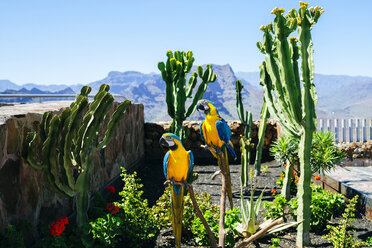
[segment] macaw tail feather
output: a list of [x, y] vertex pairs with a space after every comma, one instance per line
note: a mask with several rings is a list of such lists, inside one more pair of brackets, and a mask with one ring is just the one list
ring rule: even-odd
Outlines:
[[171, 206], [172, 212], [172, 219], [173, 235], [175, 236], [176, 246], [177, 247], [181, 247], [181, 241], [182, 227], [183, 209], [183, 205], [184, 187], [180, 185], [176, 185], [171, 188], [172, 208]]
[[[227, 185], [227, 193], [230, 205], [230, 209], [233, 209], [233, 207], [232, 192], [231, 179], [229, 165], [227, 150], [226, 148], [224, 151], [224, 156], [226, 168], [227, 179], [226, 177]], [[221, 162], [219, 156], [218, 158], [218, 164], [221, 169]]]
[[235, 161], [237, 158], [237, 156], [233, 148], [233, 145], [231, 141], [229, 141], [229, 144], [227, 146], [230, 152], [234, 158]]

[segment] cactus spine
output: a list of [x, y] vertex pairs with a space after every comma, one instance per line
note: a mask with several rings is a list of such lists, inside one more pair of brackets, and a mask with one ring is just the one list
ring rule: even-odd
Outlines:
[[240, 142], [241, 158], [241, 183], [242, 187], [248, 187], [249, 170], [250, 156], [253, 145], [251, 142], [251, 138], [252, 118], [252, 114], [249, 110], [244, 113], [244, 107], [242, 101], [242, 97], [241, 92], [244, 86], [242, 84], [240, 80], [236, 80], [236, 103], [238, 115], [241, 122], [244, 127], [244, 134], [241, 138], [239, 144]]
[[[34, 168], [44, 171], [44, 177], [51, 189], [60, 195], [70, 197], [76, 197], [77, 224], [81, 225], [87, 222], [87, 213], [89, 202], [88, 194], [91, 188], [90, 186], [93, 167], [93, 152], [97, 151], [105, 147], [110, 140], [117, 124], [124, 114], [131, 102], [127, 100], [120, 104], [113, 114], [110, 117], [107, 113], [115, 98], [109, 92], [109, 85], [102, 84], [93, 101], [88, 105], [88, 95], [92, 89], [88, 86], [84, 86], [71, 104], [69, 108], [65, 109], [60, 115], [53, 115], [50, 111], [43, 114], [39, 132], [29, 132], [25, 140], [22, 153], [24, 159]], [[104, 138], [97, 144], [97, 140], [101, 124], [107, 120], [109, 120]], [[41, 148], [42, 153], [38, 152]]]
[[261, 169], [262, 145], [263, 147], [265, 135], [266, 134], [267, 120], [269, 116], [268, 108], [265, 101], [264, 101], [261, 112], [261, 119], [258, 134], [258, 141], [256, 149], [255, 166], [254, 164], [255, 170], [255, 176], [260, 175]]
[[[175, 51], [174, 54], [171, 50], [166, 53], [167, 59], [166, 63], [162, 62], [158, 62], [158, 68], [161, 72], [162, 77], [166, 84], [166, 99], [168, 114], [172, 119], [172, 123], [170, 132], [172, 132], [183, 139], [187, 136], [183, 130], [183, 121], [185, 120], [195, 112], [197, 103], [203, 96], [207, 89], [208, 83], [214, 82], [217, 77], [213, 72], [211, 65], [207, 65], [205, 70], [200, 66], [197, 67], [197, 72], [193, 72], [189, 79], [186, 88], [186, 77], [192, 67], [195, 60], [191, 51], [187, 52]], [[186, 102], [187, 98], [192, 98], [192, 94], [197, 82], [198, 75], [201, 80], [202, 80], [192, 101], [186, 112]]]
[[[269, 111], [272, 116], [280, 122], [281, 126], [286, 133], [295, 137], [300, 137], [299, 158], [300, 156], [300, 180], [298, 184], [298, 202], [297, 219], [300, 223], [298, 227], [296, 244], [299, 248], [310, 243], [309, 233], [310, 225], [310, 213], [311, 194], [310, 181], [311, 177], [310, 156], [312, 140], [312, 136], [316, 126], [316, 115], [315, 106], [317, 101], [316, 90], [313, 81], [314, 72], [313, 53], [311, 35], [311, 26], [316, 23], [318, 19], [323, 12], [322, 8], [318, 7], [307, 9], [308, 4], [300, 2], [300, 8], [297, 12], [294, 8], [285, 16], [283, 16], [284, 9], [275, 8], [271, 13], [275, 15], [274, 24], [260, 27], [264, 33], [263, 40], [263, 44], [257, 43], [259, 49], [265, 56], [265, 60], [260, 67], [261, 84], [263, 85], [265, 101], [268, 105]], [[301, 91], [300, 74], [298, 68], [298, 60], [301, 56], [301, 68], [302, 74], [301, 79], [303, 86]], [[288, 36], [298, 28], [298, 39], [291, 37], [288, 43]]]

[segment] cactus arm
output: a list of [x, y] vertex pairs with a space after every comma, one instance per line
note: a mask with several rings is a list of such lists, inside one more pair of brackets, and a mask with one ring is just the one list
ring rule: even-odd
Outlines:
[[266, 64], [267, 63], [263, 62], [260, 68], [260, 83], [263, 87], [264, 97], [267, 104], [270, 115], [274, 117], [276, 119], [281, 123], [281, 126], [285, 132], [294, 135], [298, 135], [298, 131], [294, 129], [288, 121], [284, 114], [282, 113], [280, 104], [278, 103], [280, 99], [277, 100], [274, 96], [274, 92], [273, 85], [271, 81], [270, 77], [266, 69]]
[[[77, 221], [79, 225], [88, 222], [88, 218], [87, 213], [89, 206], [89, 195], [88, 195], [90, 188], [91, 172], [92, 174], [91, 169], [93, 166], [91, 166], [93, 162], [91, 156], [87, 156], [86, 158], [81, 159], [84, 161], [82, 165], [82, 167], [87, 168], [87, 170], [82, 172], [81, 172], [76, 181], [76, 203]], [[85, 160], [87, 158], [86, 162]]]
[[132, 103], [128, 100], [126, 100], [121, 104], [120, 104], [115, 112], [114, 112], [108, 125], [107, 128], [104, 139], [101, 141], [97, 147], [97, 151], [98, 150], [105, 148], [109, 141], [111, 140], [114, 129], [119, 121], [120, 121], [127, 109], [131, 104]]
[[48, 138], [47, 137], [49, 130], [49, 124], [53, 115], [52, 114], [51, 112], [45, 112], [43, 115], [40, 125], [40, 138], [43, 142], [44, 141]]
[[254, 168], [255, 166], [255, 175], [260, 175], [261, 167], [262, 148], [264, 141], [266, 131], [267, 121], [269, 115], [268, 108], [266, 102], [263, 103], [261, 114], [261, 120], [258, 133], [258, 141], [256, 149], [256, 154], [255, 163]]
[[39, 138], [37, 133], [35, 132], [29, 132], [27, 135], [25, 140], [24, 143], [22, 151], [22, 157], [34, 168], [38, 170], [40, 170], [43, 168], [42, 163], [35, 158], [37, 156], [32, 150], [32, 148], [36, 146], [37, 144], [36, 140]]
[[186, 93], [186, 97], [188, 98], [192, 98], [192, 93], [195, 86], [196, 86], [197, 80], [198, 77], [196, 72], [193, 72], [192, 76], [190, 78], [188, 83], [188, 87]]
[[186, 118], [190, 116], [195, 112], [197, 104], [198, 101], [201, 100], [204, 94], [207, 89], [209, 83], [214, 83], [217, 77], [216, 74], [213, 74], [213, 70], [211, 65], [207, 65], [206, 69], [203, 74], [203, 68], [200, 66], [198, 66], [198, 74], [202, 81], [198, 88], [193, 100], [186, 113]]
[[285, 198], [288, 202], [290, 199], [290, 189], [292, 180], [293, 170], [293, 163], [292, 163], [289, 161], [287, 161], [287, 166], [285, 170], [285, 175], [283, 181], [283, 186], [281, 192], [281, 193]]
[[66, 172], [67, 181], [70, 188], [75, 188], [75, 180], [73, 174], [73, 167], [70, 165], [77, 166], [77, 161], [76, 163], [75, 157], [79, 155], [74, 155], [75, 150], [74, 144], [76, 139], [77, 139], [76, 135], [83, 117], [82, 113], [86, 108], [88, 104], [88, 100], [87, 96], [80, 95], [82, 96], [77, 97], [76, 102], [74, 106], [71, 111], [71, 114], [68, 125], [68, 131], [65, 139], [64, 150], [63, 164]]
[[51, 175], [53, 176], [54, 182], [56, 186], [68, 196], [70, 197], [74, 196], [75, 192], [61, 181], [59, 176], [60, 172], [60, 170], [57, 158], [58, 154], [57, 152], [58, 142], [58, 133], [61, 128], [61, 119], [58, 115], [52, 118], [49, 131], [47, 140], [48, 139], [50, 140], [49, 145], [49, 149], [47, 150], [49, 166]]
[[280, 79], [280, 72], [276, 61], [278, 61], [277, 49], [274, 50], [273, 45], [273, 40], [270, 31], [273, 27], [270, 25], [263, 27], [264, 35], [264, 43], [265, 51], [266, 69], [271, 79], [273, 87], [275, 90], [278, 99], [279, 99], [278, 103], [281, 109], [288, 118], [289, 122], [292, 118], [287, 101], [285, 99], [284, 87], [282, 85]]
[[247, 124], [245, 120], [244, 119], [244, 107], [242, 101], [242, 97], [241, 92], [244, 87], [241, 82], [240, 80], [237, 80], [235, 85], [236, 87], [236, 103], [238, 115], [239, 118], [242, 123], [242, 124], [246, 125]]
[[[295, 75], [293, 70], [292, 59], [293, 59], [290, 53], [290, 48], [287, 39], [289, 35], [293, 30], [293, 29], [287, 26], [287, 19], [283, 17], [282, 13], [279, 11], [276, 12], [276, 17], [274, 21], [274, 26], [276, 41], [277, 53], [278, 59], [283, 63], [278, 63], [280, 74], [280, 78], [281, 82], [284, 82], [283, 93], [288, 103], [290, 113], [294, 118], [296, 123], [300, 123], [302, 118], [301, 111], [301, 102], [298, 102], [298, 96], [301, 92], [296, 91], [296, 86]], [[293, 18], [289, 18], [290, 20]]]
[[[300, 76], [299, 73], [298, 60], [300, 56], [299, 55], [299, 49], [297, 43], [297, 38], [293, 37], [290, 37], [290, 50], [292, 62], [293, 69], [295, 81], [295, 90], [299, 92], [301, 92]], [[301, 94], [297, 94], [297, 101], [298, 103], [302, 103]]]

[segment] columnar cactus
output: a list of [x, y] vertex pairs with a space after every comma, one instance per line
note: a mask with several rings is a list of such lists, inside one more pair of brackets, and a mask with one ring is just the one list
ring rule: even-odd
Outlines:
[[269, 116], [268, 108], [266, 104], [266, 102], [264, 102], [262, 107], [261, 114], [261, 119], [258, 134], [258, 142], [256, 148], [256, 152], [255, 163], [254, 168], [255, 166], [254, 172], [255, 170], [255, 176], [260, 175], [261, 167], [262, 147], [264, 143], [265, 133], [266, 135], [267, 120]]
[[[272, 12], [275, 16], [274, 23], [260, 27], [264, 33], [263, 40], [263, 44], [257, 43], [259, 49], [265, 56], [265, 60], [260, 67], [261, 84], [263, 85], [265, 100], [268, 106], [270, 114], [280, 122], [281, 126], [285, 132], [296, 137], [300, 137], [300, 146], [299, 150], [300, 164], [300, 180], [298, 186], [298, 208], [297, 215], [299, 224], [296, 243], [298, 248], [310, 243], [309, 233], [310, 225], [310, 212], [311, 194], [310, 181], [312, 173], [310, 163], [310, 156], [312, 140], [312, 136], [316, 126], [316, 115], [315, 106], [317, 101], [316, 90], [313, 81], [314, 71], [313, 54], [311, 34], [311, 29], [323, 12], [322, 8], [318, 7], [307, 9], [308, 4], [300, 1], [300, 8], [297, 12], [294, 8], [285, 16], [283, 16], [284, 9], [275, 8]], [[298, 39], [293, 37], [288, 39], [289, 35], [297, 29], [298, 31]], [[298, 60], [301, 56], [301, 81], [298, 67]], [[301, 82], [303, 86], [301, 90]]]
[[244, 107], [242, 102], [242, 98], [241, 91], [244, 87], [239, 79], [236, 82], [236, 103], [238, 115], [241, 122], [244, 127], [244, 135], [240, 138], [241, 161], [241, 183], [243, 187], [248, 187], [249, 170], [250, 156], [253, 145], [250, 138], [251, 134], [252, 122], [252, 114], [249, 110], [244, 113]]
[[[158, 68], [161, 72], [162, 77], [166, 84], [166, 100], [169, 116], [173, 119], [170, 132], [174, 133], [183, 139], [187, 136], [182, 134], [184, 134], [182, 126], [184, 121], [195, 112], [197, 103], [203, 96], [207, 89], [208, 83], [214, 82], [217, 79], [216, 74], [213, 74], [212, 65], [207, 65], [205, 72], [201, 66], [197, 66], [197, 72], [193, 72], [189, 79], [186, 88], [186, 77], [192, 67], [195, 60], [191, 51], [187, 52], [173, 51], [168, 51], [166, 55], [168, 56], [166, 63], [162, 62], [158, 62]], [[186, 100], [193, 97], [193, 91], [197, 83], [198, 76], [202, 80], [192, 101], [186, 112]]]
[[[120, 104], [114, 113], [110, 117], [107, 113], [115, 99], [109, 92], [109, 85], [102, 84], [92, 103], [88, 104], [88, 95], [92, 89], [88, 86], [84, 86], [76, 97], [74, 102], [59, 115], [54, 115], [50, 112], [44, 113], [40, 126], [39, 132], [32, 132], [28, 133], [23, 147], [22, 156], [32, 167], [44, 171], [45, 179], [50, 187], [59, 195], [76, 198], [77, 223], [81, 225], [87, 222], [87, 213], [89, 200], [88, 195], [91, 188], [90, 186], [93, 167], [93, 152], [97, 151], [105, 147], [111, 139], [114, 130], [118, 122], [122, 117], [131, 102], [127, 100]], [[98, 143], [97, 140], [101, 124], [107, 120], [109, 120], [104, 138]]]

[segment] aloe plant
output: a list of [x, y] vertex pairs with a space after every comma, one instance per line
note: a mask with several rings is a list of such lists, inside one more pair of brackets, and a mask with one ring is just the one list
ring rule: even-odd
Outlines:
[[[158, 68], [161, 72], [162, 78], [166, 84], [166, 96], [167, 110], [169, 115], [172, 119], [172, 123], [170, 131], [179, 137], [184, 140], [187, 135], [187, 130], [183, 130], [183, 122], [195, 112], [198, 101], [201, 100], [209, 84], [215, 81], [217, 77], [214, 73], [211, 65], [207, 65], [204, 71], [202, 66], [197, 66], [197, 72], [193, 72], [186, 85], [186, 78], [192, 67], [195, 60], [191, 51], [185, 52], [177, 51], [173, 52], [169, 50], [166, 55], [167, 57], [167, 62], [158, 62]], [[198, 76], [202, 80], [193, 98], [193, 91], [197, 83]], [[186, 102], [187, 98], [192, 98], [192, 101], [186, 111]]]
[[[64, 110], [61, 114], [53, 114], [49, 112], [44, 113], [39, 128], [39, 132], [29, 132], [25, 140], [22, 153], [23, 157], [33, 168], [44, 171], [44, 178], [51, 189], [58, 194], [67, 197], [74, 197], [76, 206], [77, 216], [77, 223], [80, 225], [87, 223], [87, 212], [89, 204], [88, 194], [91, 189], [91, 180], [93, 168], [93, 153], [102, 149], [108, 144], [118, 123], [131, 103], [128, 99], [120, 104], [111, 116], [107, 114], [115, 98], [109, 92], [109, 85], [102, 84], [92, 103], [88, 103], [88, 95], [92, 89], [88, 86], [84, 86], [69, 107]], [[108, 122], [104, 137], [101, 141], [97, 142], [99, 131], [103, 122]]]
[[[257, 43], [258, 48], [265, 56], [265, 60], [260, 67], [261, 86], [263, 85], [265, 101], [268, 105], [270, 115], [279, 121], [283, 129], [286, 133], [300, 138], [299, 153], [301, 174], [298, 186], [298, 219], [299, 223], [296, 244], [298, 248], [310, 244], [310, 238], [309, 234], [310, 226], [310, 213], [311, 191], [310, 185], [311, 175], [310, 157], [313, 133], [316, 126], [316, 113], [315, 108], [317, 101], [316, 90], [313, 82], [314, 72], [313, 50], [312, 45], [311, 30], [313, 26], [317, 22], [323, 11], [321, 7], [309, 8], [307, 3], [300, 2], [300, 8], [297, 12], [295, 9], [290, 10], [288, 14], [284, 16], [284, 9], [279, 8], [275, 8], [271, 13], [275, 15], [274, 23], [262, 26], [263, 36], [263, 44]], [[288, 38], [291, 33], [296, 30], [298, 31], [298, 38], [292, 37]], [[300, 74], [298, 61], [301, 56], [300, 64], [301, 72]]]

